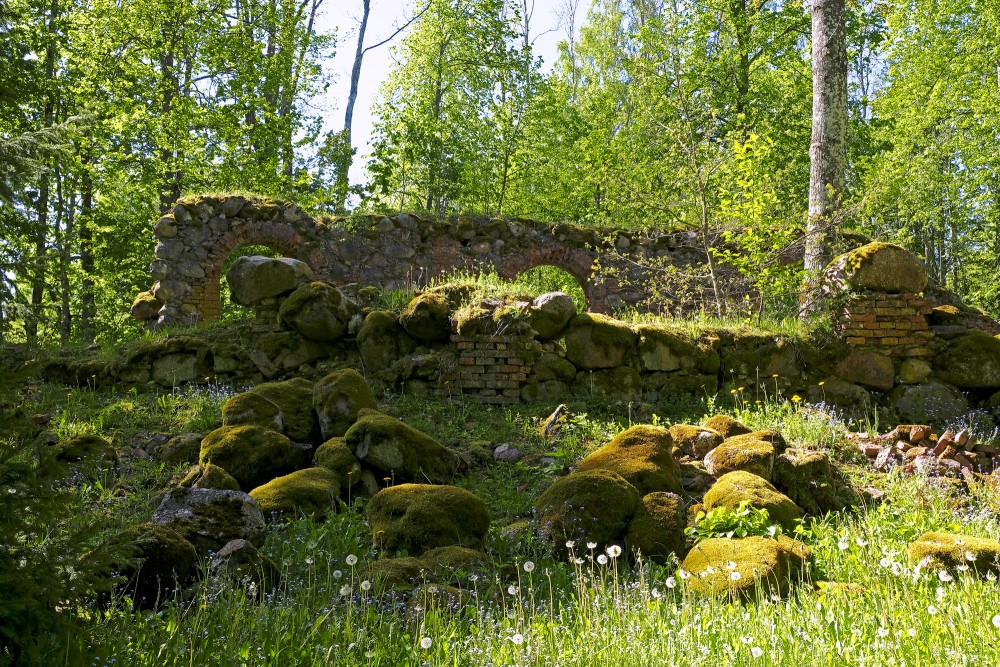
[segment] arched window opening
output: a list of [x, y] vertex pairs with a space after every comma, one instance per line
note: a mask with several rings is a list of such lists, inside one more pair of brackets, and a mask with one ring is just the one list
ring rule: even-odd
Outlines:
[[524, 271], [517, 275], [512, 284], [528, 292], [538, 294], [557, 291], [569, 294], [573, 299], [579, 312], [585, 311], [587, 307], [587, 299], [584, 288], [576, 277], [567, 271], [557, 266], [545, 264], [533, 267]]
[[226, 322], [254, 317], [254, 308], [243, 306], [232, 301], [228, 282], [226, 276], [233, 263], [240, 257], [249, 256], [262, 256], [276, 258], [283, 255], [266, 245], [247, 245], [236, 249], [227, 257], [223, 263], [219, 285], [220, 297], [220, 320]]

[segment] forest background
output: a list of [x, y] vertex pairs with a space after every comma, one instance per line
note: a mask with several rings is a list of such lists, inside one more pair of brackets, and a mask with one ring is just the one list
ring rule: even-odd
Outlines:
[[[317, 215], [389, 210], [515, 216], [618, 228], [650, 227], [693, 230], [763, 290], [788, 291], [796, 278], [776, 270], [784, 249], [802, 235], [808, 204], [811, 94], [810, 7], [796, 0], [598, 0], [566, 3], [558, 18], [562, 37], [555, 62], [543, 63], [535, 46], [544, 30], [530, 0], [417, 0], [393, 22], [400, 34], [368, 34], [361, 51], [389, 37], [393, 66], [369, 112], [375, 125], [370, 148], [360, 149], [345, 121], [356, 84], [366, 76], [364, 61], [354, 75], [332, 79], [328, 64], [336, 51], [357, 56], [359, 23], [323, 30], [324, 0], [0, 0], [0, 343], [114, 342], [139, 330], [127, 313], [132, 295], [148, 287], [153, 223], [182, 194], [237, 190], [291, 199]], [[924, 257], [933, 278], [996, 315], [1000, 307], [1000, 0], [921, 0], [893, 2], [847, 1], [849, 111], [847, 185], [839, 225], [868, 236], [905, 245]], [[397, 10], [385, 0], [353, 0], [357, 15]], [[333, 111], [317, 106], [323, 95], [342, 101]]]

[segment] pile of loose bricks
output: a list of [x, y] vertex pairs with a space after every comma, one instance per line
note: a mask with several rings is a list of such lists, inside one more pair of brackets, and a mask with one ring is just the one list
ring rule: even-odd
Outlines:
[[882, 472], [901, 466], [903, 471], [909, 473], [921, 472], [930, 476], [940, 476], [959, 477], [971, 481], [976, 473], [988, 474], [1000, 468], [1000, 448], [977, 442], [976, 436], [965, 429], [959, 430], [947, 429], [937, 435], [928, 425], [900, 425], [887, 433], [875, 436], [864, 434], [858, 436], [860, 449], [871, 461], [874, 468]]
[[520, 391], [530, 369], [526, 361], [527, 345], [530, 340], [522, 336], [499, 335], [452, 335], [451, 340], [458, 348], [458, 365], [445, 379], [440, 391], [455, 397], [459, 395], [477, 399], [482, 403], [499, 405], [519, 403]]
[[935, 353], [935, 334], [931, 329], [927, 318], [936, 304], [922, 295], [913, 293], [895, 294], [866, 292], [852, 296], [848, 302], [834, 313], [835, 327], [850, 346], [872, 349], [892, 357], [932, 357]]

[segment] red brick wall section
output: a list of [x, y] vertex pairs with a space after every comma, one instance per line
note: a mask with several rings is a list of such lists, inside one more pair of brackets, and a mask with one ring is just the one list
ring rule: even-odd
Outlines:
[[893, 357], [933, 357], [938, 343], [928, 323], [927, 316], [936, 304], [922, 295], [916, 294], [890, 294], [867, 292], [851, 296], [849, 302], [834, 313], [835, 328], [850, 346], [872, 349]]
[[457, 368], [445, 379], [440, 392], [455, 397], [461, 396], [472, 398], [486, 404], [502, 405], [518, 403], [520, 399], [520, 388], [526, 381], [529, 368], [526, 362], [526, 345], [531, 339], [517, 336], [499, 335], [469, 336], [453, 335], [451, 341], [457, 346], [459, 355]]

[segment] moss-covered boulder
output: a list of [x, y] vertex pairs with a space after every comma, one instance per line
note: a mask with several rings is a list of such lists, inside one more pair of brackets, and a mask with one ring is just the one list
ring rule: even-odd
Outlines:
[[803, 517], [803, 511], [792, 500], [780, 492], [767, 480], [746, 471], [734, 471], [721, 476], [704, 496], [703, 505], [706, 512], [718, 507], [724, 507], [734, 511], [738, 510], [741, 504], [745, 501], [752, 507], [766, 510], [772, 522], [788, 530], [793, 529], [797, 521]]
[[747, 471], [767, 480], [771, 480], [775, 456], [775, 448], [771, 443], [761, 440], [754, 440], [734, 438], [723, 443], [707, 453], [704, 459], [707, 471], [716, 477], [720, 477], [730, 472], [737, 471]]
[[572, 381], [576, 376], [578, 370], [568, 361], [563, 357], [557, 354], [550, 352], [543, 352], [538, 357], [531, 369], [530, 380], [537, 382], [541, 382], [555, 380], [566, 382]]
[[470, 577], [477, 576], [481, 578], [492, 577], [496, 572], [496, 567], [493, 559], [481, 551], [461, 546], [446, 546], [430, 550], [424, 554], [420, 558], [431, 580], [437, 583], [466, 586], [470, 583]]
[[964, 535], [939, 532], [927, 532], [908, 546], [908, 554], [912, 562], [929, 568], [956, 570], [960, 567], [966, 566], [972, 571], [982, 574], [989, 572], [1000, 576], [1000, 541]]
[[272, 258], [260, 256], [245, 256], [235, 259], [225, 277], [230, 289], [231, 298], [235, 303], [246, 306], [253, 306], [268, 298], [273, 298], [289, 294], [295, 290], [298, 286], [311, 280], [313, 276], [311, 268], [303, 262], [290, 258]]
[[231, 541], [215, 554], [210, 563], [210, 569], [215, 576], [228, 579], [246, 588], [258, 598], [262, 598], [276, 589], [280, 581], [280, 570], [272, 560], [261, 553], [248, 540], [238, 539]]
[[457, 467], [457, 457], [436, 440], [416, 429], [392, 417], [379, 413], [363, 416], [348, 430], [344, 437], [346, 445], [355, 456], [366, 465], [392, 477], [396, 482], [404, 481], [440, 483], [451, 479]]
[[428, 573], [427, 566], [422, 559], [412, 556], [381, 558], [365, 565], [360, 571], [358, 575], [360, 579], [370, 581], [376, 594], [392, 591], [407, 592], [420, 585], [427, 579]]
[[241, 491], [206, 489], [191, 489], [178, 487], [171, 490], [164, 498], [152, 517], [152, 523], [169, 527], [176, 531], [193, 545], [199, 553], [216, 552], [231, 540], [244, 539], [257, 546], [262, 544], [266, 534], [266, 528], [264, 518], [255, 500]]
[[853, 350], [843, 359], [839, 362], [836, 368], [837, 376], [847, 381], [882, 391], [888, 391], [894, 386], [895, 372], [892, 360], [886, 356], [869, 350]]
[[654, 492], [643, 497], [635, 515], [629, 525], [626, 538], [629, 546], [643, 557], [663, 565], [674, 556], [682, 557], [686, 551], [686, 536], [684, 531], [687, 526], [687, 512], [684, 502], [677, 494], [665, 492]]
[[106, 440], [94, 434], [83, 434], [71, 437], [58, 443], [53, 452], [55, 460], [64, 463], [74, 464], [79, 463], [105, 466], [117, 462], [118, 458], [115, 448]]
[[332, 285], [317, 281], [300, 286], [282, 302], [279, 312], [280, 320], [307, 339], [325, 343], [332, 343], [342, 338], [347, 331], [351, 317], [357, 310], [357, 306], [343, 295], [341, 291]]
[[374, 545], [386, 554], [419, 555], [437, 547], [454, 546], [478, 548], [489, 529], [490, 515], [485, 503], [469, 491], [454, 486], [421, 484], [403, 484], [382, 489], [366, 504], [365, 513], [373, 532]]
[[160, 309], [163, 307], [164, 303], [154, 296], [151, 290], [147, 290], [138, 294], [135, 298], [130, 309], [130, 314], [135, 318], [143, 322], [152, 321], [158, 319]]
[[773, 445], [776, 453], [783, 452], [787, 447], [787, 443], [782, 434], [778, 431], [774, 429], [763, 429], [765, 430], [756, 431], [727, 438], [724, 442], [735, 445], [757, 441], [762, 441], [767, 442]]
[[541, 404], [548, 405], [557, 404], [566, 399], [571, 392], [570, 386], [567, 382], [560, 380], [548, 380], [537, 382], [530, 382], [521, 387], [520, 397], [522, 402], [530, 404]]
[[577, 468], [580, 472], [601, 469], [612, 471], [620, 475], [642, 495], [657, 491], [681, 492], [679, 465], [672, 455], [673, 442], [668, 430], [661, 427], [645, 425], [636, 425], [620, 433], [610, 442], [583, 459]]
[[201, 488], [240, 491], [240, 485], [225, 469], [213, 464], [207, 464], [194, 466], [178, 481], [177, 486], [188, 488]]
[[340, 493], [341, 485], [339, 476], [327, 468], [316, 467], [299, 470], [271, 481], [250, 491], [249, 495], [256, 500], [263, 514], [280, 518], [291, 518], [303, 515], [311, 515], [321, 518], [335, 511], [337, 499]]
[[773, 595], [785, 596], [795, 582], [808, 578], [808, 562], [811, 554], [808, 546], [781, 535], [777, 540], [763, 537], [729, 538], [710, 538], [697, 543], [686, 556], [681, 567], [691, 575], [686, 580], [686, 586], [694, 593], [713, 595], [729, 595], [732, 599], [755, 600], [760, 595], [767, 597]]
[[346, 443], [345, 438], [332, 438], [321, 445], [314, 454], [314, 464], [319, 467], [325, 468], [335, 473], [348, 487], [360, 481], [361, 467], [360, 463]]
[[1000, 388], [1000, 338], [978, 330], [972, 330], [951, 341], [934, 359], [935, 374], [943, 381], [961, 389], [993, 389]]
[[668, 429], [674, 444], [682, 453], [700, 459], [723, 442], [724, 438], [720, 433], [710, 428], [683, 424], [675, 424]]
[[224, 426], [209, 433], [202, 441], [200, 463], [204, 465], [211, 463], [221, 467], [231, 474], [244, 490], [252, 489], [280, 476], [287, 474], [304, 466], [308, 460], [308, 453], [279, 432], [257, 426]]
[[720, 357], [716, 351], [705, 345], [701, 345], [666, 327], [648, 324], [635, 327], [638, 338], [638, 355], [643, 370], [654, 372], [669, 372], [681, 370], [694, 374], [717, 374], [720, 367]]
[[153, 456], [156, 460], [171, 466], [176, 465], [195, 462], [199, 459], [201, 444], [204, 435], [199, 433], [183, 433], [172, 437], [153, 452]]
[[313, 394], [313, 407], [318, 418], [320, 430], [324, 439], [344, 436], [348, 430], [357, 421], [359, 409], [378, 409], [374, 394], [363, 377], [354, 369], [345, 369], [328, 374], [316, 384]]
[[826, 453], [812, 450], [790, 448], [776, 458], [771, 480], [776, 488], [787, 496], [808, 514], [817, 515], [833, 511], [839, 511], [859, 504], [860, 500], [847, 479], [834, 467]]
[[405, 331], [400, 324], [397, 316], [387, 311], [374, 311], [368, 314], [358, 332], [357, 341], [359, 351], [367, 372], [373, 373], [380, 377], [398, 360], [412, 353], [418, 345]]
[[855, 291], [867, 290], [886, 293], [921, 293], [928, 285], [929, 277], [923, 262], [913, 254], [900, 246], [877, 242], [873, 242], [850, 251], [834, 259], [825, 271], [824, 282], [831, 290], [849, 289]]
[[529, 310], [529, 324], [540, 340], [551, 340], [557, 338], [565, 329], [577, 312], [576, 306], [572, 298], [567, 294], [560, 292], [552, 292], [541, 295], [534, 299]]
[[411, 300], [399, 317], [399, 322], [405, 332], [418, 341], [427, 342], [440, 342], [449, 340], [451, 332], [451, 316], [461, 303], [463, 293], [450, 289], [450, 285], [425, 291]]
[[274, 402], [260, 394], [248, 392], [244, 392], [235, 395], [227, 400], [222, 409], [222, 422], [224, 426], [249, 425], [254, 425], [279, 431], [283, 430], [284, 423], [282, 411]]
[[624, 365], [635, 356], [637, 348], [637, 336], [627, 324], [603, 315], [592, 313], [578, 314], [570, 321], [569, 328], [565, 337], [566, 357], [579, 370], [592, 370], [618, 367]]
[[97, 552], [110, 558], [108, 575], [117, 574], [119, 580], [115, 587], [115, 593], [131, 598], [138, 609], [152, 609], [169, 600], [180, 590], [193, 580], [197, 572], [197, 553], [195, 547], [178, 532], [166, 526], [150, 523], [145, 523], [127, 529], [109, 539]]
[[950, 385], [935, 381], [917, 385], [898, 385], [889, 395], [890, 406], [894, 409], [898, 418], [902, 421], [912, 423], [946, 424], [968, 412], [969, 402], [965, 395]]
[[721, 434], [725, 440], [736, 436], [752, 433], [751, 429], [744, 425], [734, 418], [728, 415], [718, 414], [711, 417], [704, 422], [704, 426]]
[[593, 470], [578, 471], [557, 480], [539, 496], [536, 506], [536, 511], [540, 532], [554, 544], [557, 549], [562, 550], [567, 540], [596, 543], [602, 547], [612, 544], [622, 544], [627, 530], [641, 503], [641, 494], [623, 476], [609, 469], [598, 468]]
[[306, 339], [294, 331], [281, 331], [260, 336], [247, 355], [265, 378], [272, 379], [286, 372], [295, 370], [306, 364], [311, 364], [329, 357], [331, 353], [331, 347], [325, 344]]
[[312, 442], [319, 436], [319, 422], [313, 408], [313, 383], [300, 376], [284, 381], [258, 384], [251, 389], [250, 393], [261, 395], [277, 405], [281, 411], [283, 423], [282, 431], [294, 442]]

